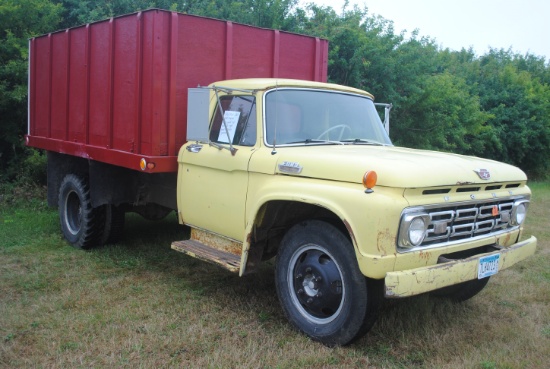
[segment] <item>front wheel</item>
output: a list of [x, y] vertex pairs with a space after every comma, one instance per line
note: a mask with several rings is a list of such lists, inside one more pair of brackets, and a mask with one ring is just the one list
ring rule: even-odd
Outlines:
[[370, 288], [366, 278], [360, 273], [352, 243], [335, 227], [323, 221], [308, 221], [294, 226], [283, 238], [277, 259], [275, 275], [278, 296], [286, 316], [295, 327], [313, 339], [329, 346], [345, 345], [365, 334], [375, 321], [380, 300], [376, 288]]

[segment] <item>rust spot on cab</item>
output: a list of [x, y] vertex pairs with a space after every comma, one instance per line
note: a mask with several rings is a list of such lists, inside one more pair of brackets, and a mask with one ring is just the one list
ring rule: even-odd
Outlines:
[[242, 253], [242, 244], [233, 241], [198, 229], [192, 228], [191, 235], [191, 239], [195, 240], [203, 244], [208, 245], [213, 248], [216, 249], [240, 256]]
[[510, 240], [511, 236], [510, 232], [502, 237], [497, 238], [497, 242], [496, 240], [497, 245], [504, 246], [509, 246], [510, 244]]
[[394, 242], [394, 238], [389, 230], [390, 229], [386, 229], [378, 232], [377, 239], [377, 248], [379, 252], [380, 252], [382, 256], [386, 256], [387, 255], [387, 251], [385, 247], [386, 245], [391, 244]]
[[420, 260], [425, 262], [425, 265], [428, 265], [428, 263], [432, 256], [430, 252], [422, 251], [420, 251], [418, 255], [418, 256]]

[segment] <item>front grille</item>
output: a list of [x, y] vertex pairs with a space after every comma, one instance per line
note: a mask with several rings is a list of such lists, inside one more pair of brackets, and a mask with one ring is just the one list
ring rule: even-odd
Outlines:
[[513, 198], [504, 200], [445, 206], [425, 209], [429, 216], [430, 221], [425, 238], [420, 247], [430, 246], [436, 244], [457, 241], [485, 235], [492, 235], [510, 227], [509, 222], [514, 202]]

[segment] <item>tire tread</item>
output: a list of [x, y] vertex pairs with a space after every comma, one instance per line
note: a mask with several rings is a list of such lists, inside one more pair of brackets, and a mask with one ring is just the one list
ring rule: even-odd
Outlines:
[[[105, 226], [105, 210], [101, 207], [94, 208], [91, 201], [90, 190], [88, 182], [85, 177], [74, 174], [68, 174], [61, 182], [59, 193], [59, 210], [62, 233], [72, 246], [79, 249], [90, 249], [102, 245], [102, 239]], [[64, 211], [67, 191], [73, 191], [79, 196], [82, 215], [80, 227], [80, 231], [75, 235], [71, 234], [65, 226], [66, 222]]]

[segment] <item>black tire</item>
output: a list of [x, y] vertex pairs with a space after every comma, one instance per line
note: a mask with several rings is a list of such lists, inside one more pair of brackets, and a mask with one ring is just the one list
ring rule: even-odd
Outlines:
[[105, 225], [105, 211], [104, 207], [93, 208], [91, 203], [89, 186], [86, 180], [82, 177], [72, 174], [68, 174], [63, 180], [60, 185], [58, 206], [62, 233], [72, 246], [79, 249], [89, 249], [101, 245], [102, 237]]
[[467, 300], [473, 297], [483, 290], [491, 277], [487, 277], [482, 279], [477, 279], [465, 282], [430, 292], [434, 296], [442, 298], [447, 298], [455, 302], [462, 302]]
[[365, 334], [375, 322], [381, 300], [381, 292], [376, 281], [369, 281], [360, 273], [353, 247], [348, 238], [334, 226], [322, 221], [313, 220], [298, 224], [289, 230], [282, 240], [276, 264], [275, 279], [278, 296], [284, 312], [289, 321], [299, 330], [311, 338], [328, 346], [346, 345]]
[[118, 242], [122, 239], [124, 230], [125, 220], [125, 212], [122, 206], [117, 206], [109, 204], [104, 206], [105, 210], [105, 226], [102, 238], [102, 244], [113, 244]]

